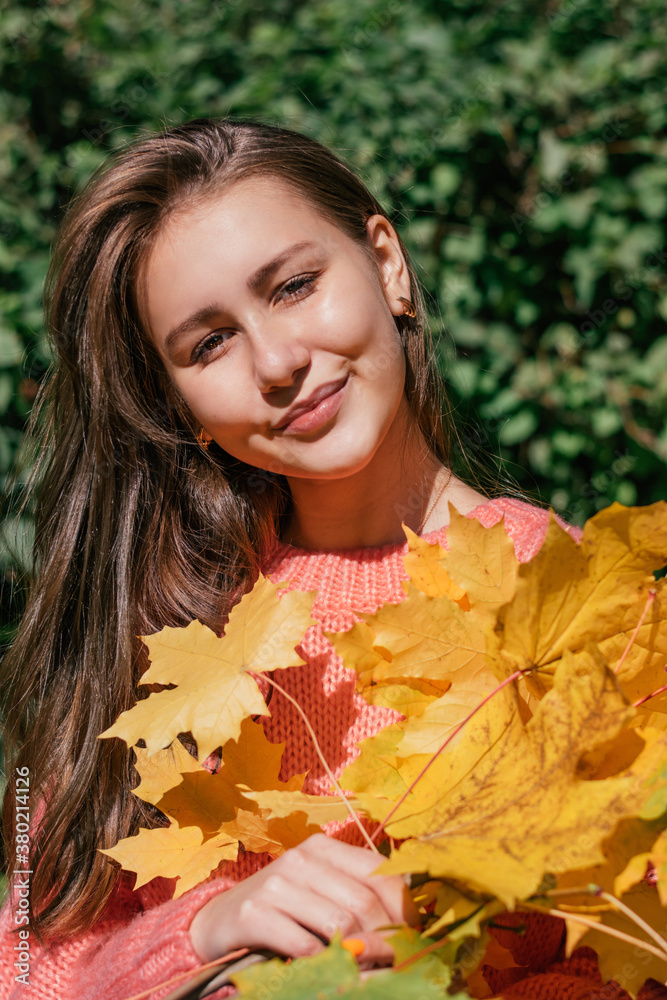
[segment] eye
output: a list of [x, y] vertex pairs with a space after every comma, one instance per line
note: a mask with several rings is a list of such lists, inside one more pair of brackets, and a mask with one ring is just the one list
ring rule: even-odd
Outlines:
[[313, 287], [318, 276], [317, 274], [306, 274], [290, 278], [279, 290], [276, 297], [279, 299], [294, 299], [303, 298], [313, 290]]
[[213, 354], [220, 345], [225, 345], [233, 335], [233, 331], [216, 331], [207, 337], [201, 344], [196, 347], [191, 359], [192, 363], [202, 360], [205, 362], [209, 356]]

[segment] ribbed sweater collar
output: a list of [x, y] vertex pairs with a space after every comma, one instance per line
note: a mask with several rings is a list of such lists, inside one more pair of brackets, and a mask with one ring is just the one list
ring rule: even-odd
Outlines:
[[[330, 621], [332, 613], [336, 616], [351, 610], [373, 614], [383, 602], [399, 602], [405, 596], [400, 583], [408, 578], [402, 559], [408, 552], [407, 541], [376, 546], [333, 550], [308, 550], [278, 541], [263, 572], [275, 582], [289, 581], [288, 590], [314, 591], [318, 593], [313, 610], [314, 617]], [[446, 548], [446, 526], [421, 536], [431, 543], [437, 541]], [[468, 517], [474, 517], [495, 502], [489, 501], [469, 513]], [[493, 520], [499, 520], [503, 513], [499, 513]]]

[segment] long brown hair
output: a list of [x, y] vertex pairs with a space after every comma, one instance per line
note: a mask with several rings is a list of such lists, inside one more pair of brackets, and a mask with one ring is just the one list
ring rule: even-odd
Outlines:
[[[290, 183], [348, 236], [370, 252], [364, 224], [371, 214], [387, 214], [352, 171], [320, 143], [289, 130], [250, 121], [198, 120], [142, 140], [114, 156], [72, 204], [60, 231], [46, 285], [46, 315], [55, 361], [34, 408], [30, 429], [37, 461], [33, 477], [36, 536], [30, 595], [18, 634], [0, 669], [7, 773], [22, 765], [30, 768], [32, 801], [46, 805], [32, 849], [32, 927], [44, 936], [70, 934], [90, 926], [101, 913], [117, 878], [117, 869], [96, 849], [110, 846], [150, 819], [142, 803], [132, 795], [132, 757], [121, 740], [97, 740], [98, 735], [135, 701], [144, 664], [137, 636], [198, 619], [220, 633], [231, 604], [252, 585], [290, 507], [285, 479], [242, 464], [216, 447], [207, 452], [198, 444], [192, 416], [171, 383], [141, 321], [137, 288], [142, 266], [161, 226], [172, 211], [251, 174], [273, 175]], [[406, 394], [428, 446], [446, 464], [449, 460], [448, 422], [442, 418], [444, 398], [424, 321], [424, 305], [415, 274], [408, 261], [417, 319], [396, 318], [406, 353]], [[4, 834], [8, 858], [13, 857], [13, 783], [10, 779], [4, 803]]]

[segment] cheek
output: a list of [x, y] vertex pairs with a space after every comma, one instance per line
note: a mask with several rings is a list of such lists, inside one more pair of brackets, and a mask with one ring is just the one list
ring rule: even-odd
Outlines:
[[305, 322], [309, 325], [313, 321], [314, 327], [308, 331], [313, 347], [318, 343], [326, 349], [337, 351], [351, 359], [360, 358], [364, 355], [377, 350], [392, 332], [396, 337], [396, 330], [381, 291], [373, 283], [370, 278], [351, 267], [329, 285], [320, 297], [313, 297], [312, 304], [313, 311]]
[[390, 314], [379, 311], [377, 301], [367, 295], [362, 301], [357, 300], [359, 308], [355, 308], [355, 301], [351, 295], [344, 308], [338, 309], [327, 324], [329, 349], [342, 355], [352, 362], [353, 370], [368, 383], [379, 381], [388, 385], [397, 382], [402, 389], [405, 377], [405, 356], [399, 333]]
[[384, 392], [402, 394], [405, 380], [406, 364], [404, 349], [399, 335], [392, 323], [381, 332], [377, 331], [372, 343], [363, 355], [359, 358], [358, 367], [359, 373], [364, 379]]
[[[224, 436], [231, 440], [240, 436], [247, 427], [249, 418], [249, 393], [231, 379], [225, 379], [222, 388], [218, 380], [211, 378], [210, 382], [203, 382], [199, 378], [196, 385], [181, 387], [181, 392], [189, 408], [196, 420], [208, 430], [221, 444]], [[210, 367], [215, 368], [215, 363]]]

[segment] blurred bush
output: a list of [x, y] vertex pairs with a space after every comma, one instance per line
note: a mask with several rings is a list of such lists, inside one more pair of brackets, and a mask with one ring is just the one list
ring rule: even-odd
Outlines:
[[[329, 145], [359, 170], [391, 214], [415, 255], [431, 302], [441, 362], [449, 380], [459, 428], [470, 456], [496, 455], [524, 489], [542, 497], [577, 522], [614, 500], [645, 504], [667, 494], [667, 302], [665, 216], [667, 205], [667, 25], [662, 0], [482, 0], [175, 0], [24, 0], [1, 4], [0, 29], [0, 475], [8, 473], [37, 387], [50, 362], [41, 327], [40, 294], [54, 228], [70, 195], [112, 149], [153, 128], [205, 115], [252, 116], [305, 131]], [[12, 619], [13, 557], [4, 554], [6, 624]], [[29, 525], [18, 524], [20, 545], [29, 545]]]

